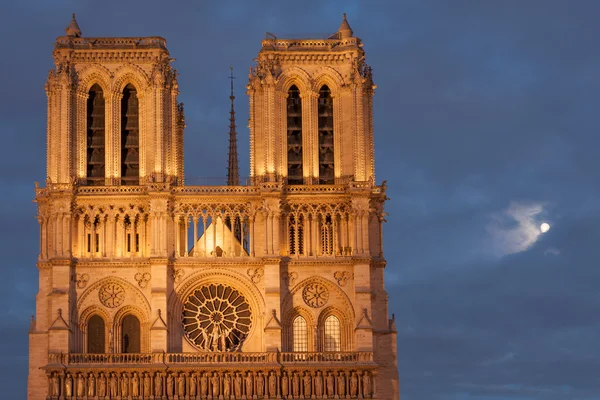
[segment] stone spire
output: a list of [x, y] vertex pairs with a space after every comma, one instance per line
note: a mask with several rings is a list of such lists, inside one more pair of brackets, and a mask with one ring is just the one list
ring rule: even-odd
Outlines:
[[353, 32], [348, 22], [346, 17], [346, 13], [344, 13], [343, 16], [343, 20], [338, 30], [339, 37], [340, 39], [344, 39], [352, 37], [353, 33]]
[[234, 94], [233, 79], [236, 79], [233, 75], [233, 67], [230, 67], [231, 92], [230, 97], [231, 103], [230, 120], [229, 143], [228, 166], [227, 185], [232, 186], [240, 185], [238, 162], [237, 145], [237, 137], [235, 120], [234, 101], [235, 97]]
[[72, 14], [72, 19], [69, 25], [65, 30], [67, 36], [76, 37], [81, 37], [81, 31], [79, 27], [75, 18], [75, 13]]

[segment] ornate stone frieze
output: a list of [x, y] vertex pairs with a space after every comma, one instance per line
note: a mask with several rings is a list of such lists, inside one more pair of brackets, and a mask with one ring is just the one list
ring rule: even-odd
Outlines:
[[151, 274], [149, 273], [136, 273], [135, 278], [140, 288], [146, 288], [151, 278]]
[[78, 289], [82, 289], [85, 288], [90, 278], [90, 276], [86, 273], [82, 273], [84, 274], [78, 274], [74, 275], [74, 280]]
[[109, 308], [115, 308], [121, 305], [125, 298], [125, 291], [123, 287], [117, 283], [111, 282], [105, 284], [100, 288], [98, 293], [100, 302], [105, 306]]
[[264, 274], [264, 269], [262, 268], [249, 268], [247, 271], [247, 275], [249, 276], [253, 283], [259, 283], [262, 278]]
[[308, 306], [315, 308], [319, 308], [324, 306], [328, 302], [329, 296], [329, 292], [326, 286], [318, 282], [313, 282], [306, 285], [303, 290], [302, 295], [303, 299]]
[[338, 285], [342, 287], [346, 286], [348, 280], [349, 280], [353, 278], [353, 274], [347, 271], [338, 271], [334, 272], [334, 277], [338, 283]]

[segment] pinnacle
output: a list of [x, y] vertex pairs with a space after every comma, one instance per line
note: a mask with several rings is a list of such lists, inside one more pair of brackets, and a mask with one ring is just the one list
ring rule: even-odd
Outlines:
[[73, 12], [71, 21], [69, 25], [65, 30], [67, 36], [76, 37], [81, 37], [81, 31], [79, 27], [75, 18], [75, 12], [74, 14]]
[[352, 37], [353, 33], [353, 32], [348, 22], [346, 17], [346, 13], [344, 13], [343, 16], [343, 20], [338, 30], [339, 35], [340, 39], [344, 39]]

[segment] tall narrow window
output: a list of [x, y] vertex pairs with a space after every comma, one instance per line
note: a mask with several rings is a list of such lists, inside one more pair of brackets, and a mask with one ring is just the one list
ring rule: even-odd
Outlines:
[[87, 339], [87, 349], [88, 353], [92, 353], [97, 354], [105, 353], [105, 324], [103, 319], [98, 315], [94, 315], [88, 320]]
[[289, 254], [293, 255], [297, 254], [302, 255], [304, 254], [304, 215], [295, 216], [294, 214], [291, 214], [288, 219], [289, 229]]
[[326, 255], [333, 255], [333, 234], [334, 234], [332, 218], [329, 214], [325, 216], [321, 217], [321, 225], [320, 230], [321, 238], [321, 254]]
[[318, 114], [319, 154], [319, 184], [331, 184], [335, 183], [334, 176], [334, 159], [333, 106], [333, 101], [330, 89], [325, 85], [320, 88], [318, 103]]
[[121, 100], [121, 182], [125, 185], [135, 185], [139, 184], [139, 105], [136, 90], [131, 84], [128, 84], [123, 91], [123, 96]]
[[88, 185], [104, 185], [105, 173], [105, 102], [102, 90], [99, 85], [95, 84], [91, 88], [88, 94], [87, 107], [87, 172], [86, 176]]
[[300, 94], [297, 87], [293, 84], [288, 91], [287, 104], [287, 125], [288, 177], [288, 184], [303, 184], [303, 166], [302, 161], [303, 157], [302, 150], [302, 110]]
[[122, 353], [140, 353], [140, 323], [138, 318], [133, 315], [128, 315], [123, 318], [121, 331], [122, 335], [121, 339], [122, 349]]
[[338, 318], [332, 315], [326, 318], [324, 326], [324, 351], [341, 351], [341, 336], [340, 323]]
[[301, 316], [297, 316], [293, 321], [293, 345], [292, 352], [304, 352], [308, 351], [308, 333], [306, 320]]

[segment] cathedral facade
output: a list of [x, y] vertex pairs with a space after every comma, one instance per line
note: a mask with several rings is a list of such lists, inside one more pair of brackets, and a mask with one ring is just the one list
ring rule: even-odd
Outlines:
[[376, 185], [374, 170], [372, 98], [375, 87], [361, 42], [353, 33], [345, 17], [338, 31], [327, 39], [283, 39], [267, 35], [250, 74], [247, 88], [250, 104], [250, 184], [239, 185], [232, 100], [228, 185], [218, 186], [186, 186], [183, 165], [184, 106], [178, 102], [178, 81], [163, 37], [111, 38], [84, 38], [74, 18], [63, 36], [57, 39], [53, 55], [55, 63], [45, 85], [48, 101], [47, 140], [47, 177], [45, 187], [35, 186], [40, 228], [39, 290], [30, 330], [28, 399], [399, 399], [395, 322], [388, 317], [388, 297], [384, 287], [382, 227], [384, 220], [385, 185]]

